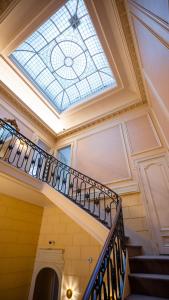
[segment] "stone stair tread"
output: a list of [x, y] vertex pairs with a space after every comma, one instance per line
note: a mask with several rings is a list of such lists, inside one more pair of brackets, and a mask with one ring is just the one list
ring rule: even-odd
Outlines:
[[130, 244], [126, 243], [125, 245], [126, 247], [137, 248], [135, 247], [139, 248], [142, 248], [142, 246], [137, 244]]
[[129, 257], [133, 257], [134, 255], [134, 257], [138, 255], [140, 255], [138, 256], [142, 255], [142, 246], [137, 244], [131, 244], [125, 243], [126, 247], [127, 248]]
[[147, 260], [169, 260], [169, 256], [168, 255], [164, 256], [166, 255], [161, 256], [163, 255], [155, 255], [157, 256], [153, 255], [143, 255], [141, 256], [135, 256], [130, 258], [130, 260], [144, 260], [142, 259]]
[[158, 274], [154, 274], [140, 273], [133, 273], [129, 274], [129, 278], [130, 277], [144, 278], [151, 279], [166, 280], [168, 281], [169, 279], [169, 275]]
[[164, 298], [158, 297], [148, 296], [135, 294], [131, 294], [133, 295], [129, 295], [126, 299], [125, 297], [125, 300], [169, 300], [169, 298]]

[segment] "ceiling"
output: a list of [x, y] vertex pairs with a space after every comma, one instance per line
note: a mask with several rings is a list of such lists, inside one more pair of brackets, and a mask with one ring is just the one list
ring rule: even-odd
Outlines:
[[[42, 122], [56, 134], [62, 134], [62, 132], [88, 123], [134, 105], [145, 103], [144, 93], [144, 89], [132, 40], [127, 17], [123, 1], [109, 0], [85, 0], [85, 4], [92, 20], [90, 24], [94, 33], [95, 43], [91, 37], [91, 44], [96, 43], [100, 51], [106, 67], [111, 79], [107, 85], [102, 81], [98, 84], [95, 78], [89, 90], [80, 88], [80, 93], [77, 95], [74, 89], [70, 97], [65, 96], [65, 103], [63, 106], [64, 92], [62, 91], [60, 96], [56, 95], [52, 98], [42, 92], [43, 88], [36, 85], [29, 79], [32, 74], [32, 70], [24, 72], [16, 65], [17, 51], [22, 51], [25, 46], [25, 41], [35, 43], [37, 31], [42, 32], [54, 16], [58, 17], [58, 13], [70, 3], [74, 7], [75, 0], [66, 1], [62, 0], [55, 1], [51, 0], [29, 0], [15, 1], [11, 9], [8, 8], [8, 14], [4, 15], [0, 27], [0, 79], [4, 85], [16, 95], [22, 105], [27, 107], [31, 113], [36, 115]], [[66, 32], [67, 44], [67, 49], [65, 42], [65, 36], [63, 34], [58, 34], [58, 40], [54, 42], [52, 55], [50, 55], [51, 63], [46, 68], [49, 72], [51, 65], [55, 83], [58, 84], [61, 76], [65, 76], [64, 68], [71, 68], [73, 52], [78, 51], [79, 43], [83, 49], [84, 38], [77, 40], [78, 42], [69, 55], [65, 55], [66, 51], [71, 48], [69, 43], [74, 43], [77, 38], [75, 31], [79, 31], [79, 25], [74, 29], [69, 25], [70, 30]], [[87, 60], [84, 50], [79, 54], [86, 59], [79, 60], [77, 72], [81, 72], [84, 68], [83, 63]], [[58, 62], [56, 61], [58, 57], [63, 63], [61, 72], [58, 78], [57, 70]], [[65, 50], [64, 57], [59, 56], [59, 51], [57, 46], [60, 42]], [[51, 43], [49, 34], [45, 46], [48, 53]], [[94, 72], [100, 80], [100, 68], [95, 66]], [[89, 71], [81, 79], [79, 74], [78, 82], [86, 77], [91, 75]], [[89, 54], [93, 47], [89, 45], [86, 49]], [[77, 83], [76, 79], [73, 83], [74, 88]], [[73, 76], [68, 71], [66, 76]], [[73, 11], [69, 21], [70, 22], [71, 17], [75, 15]], [[42, 82], [46, 78], [42, 75]], [[84, 1], [80, 0], [81, 7]], [[38, 75], [40, 72], [38, 65]], [[37, 49], [34, 50], [37, 55]], [[69, 34], [71, 30], [72, 35]]]
[[14, 50], [10, 56], [11, 60], [17, 65], [24, 74], [39, 90], [44, 96], [54, 107], [60, 113], [71, 107], [75, 104], [88, 100], [92, 97], [116, 86], [116, 81], [114, 77], [110, 66], [96, 32], [84, 1], [82, 0], [69, 0], [64, 4], [38, 28], [18, 47]]

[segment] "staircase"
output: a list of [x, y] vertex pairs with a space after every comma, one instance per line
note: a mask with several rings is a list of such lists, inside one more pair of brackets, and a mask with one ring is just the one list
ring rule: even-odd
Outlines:
[[124, 300], [164, 300], [169, 299], [169, 256], [152, 256], [142, 255], [142, 247], [139, 245], [130, 245], [128, 236], [126, 239], [126, 246], [128, 250], [129, 258], [129, 263], [130, 271], [129, 278], [130, 290], [131, 294]]
[[124, 236], [124, 231], [121, 199], [117, 194], [106, 186], [83, 174], [59, 161], [54, 157], [44, 151], [20, 133], [14, 127], [0, 119], [0, 159], [5, 162], [35, 178], [46, 183], [52, 190], [52, 197], [55, 198], [56, 191], [61, 194], [72, 202], [95, 220], [102, 224], [102, 227], [109, 228], [109, 233], [97, 263], [87, 287], [82, 299], [85, 300], [110, 300], [122, 300], [123, 296], [126, 267], [126, 248], [128, 249], [130, 269], [129, 279], [130, 285], [131, 295], [126, 298], [126, 300], [156, 300], [169, 299], [169, 258], [166, 256], [142, 256], [142, 247], [139, 245], [131, 245], [129, 238]]
[[56, 158], [44, 151], [35, 144], [20, 133], [11, 124], [7, 123], [0, 119], [0, 159], [5, 163], [10, 164], [12, 168], [16, 168], [34, 178], [45, 183], [44, 185], [55, 203], [54, 198], [56, 199], [58, 191], [64, 200], [68, 199], [86, 215], [90, 215], [90, 219], [101, 226], [109, 229], [109, 233], [89, 283], [83, 296], [83, 300], [96, 299], [110, 299], [115, 297], [115, 299], [122, 300], [124, 284], [126, 260], [126, 255], [124, 239], [124, 231], [121, 199], [116, 193], [104, 185], [57, 160]]

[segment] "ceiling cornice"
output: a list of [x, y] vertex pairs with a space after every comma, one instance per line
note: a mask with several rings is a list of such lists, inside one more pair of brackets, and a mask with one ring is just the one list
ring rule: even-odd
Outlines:
[[143, 107], [147, 105], [147, 103], [144, 103], [138, 102], [131, 105], [116, 111], [110, 113], [96, 119], [91, 121], [87, 122], [86, 123], [79, 126], [77, 126], [73, 128], [63, 131], [62, 132], [57, 134], [57, 141], [61, 139], [66, 137], [66, 138], [70, 136], [78, 133], [84, 130], [92, 127], [104, 122], [112, 119], [120, 115], [130, 111], [139, 107]]
[[95, 119], [80, 125], [61, 132], [57, 134], [58, 135], [52, 133], [43, 122], [40, 122], [38, 118], [23, 104], [20, 101], [17, 97], [17, 96], [12, 93], [1, 81], [0, 83], [0, 93], [4, 98], [7, 104], [11, 105], [15, 108], [17, 112], [26, 117], [31, 124], [35, 125], [38, 130], [41, 131], [43, 130], [47, 134], [53, 139], [55, 139], [59, 140], [63, 138], [71, 136], [89, 128], [93, 128], [91, 127], [96, 126], [99, 124], [112, 119], [122, 114], [130, 111], [139, 107], [145, 106], [142, 102], [138, 102], [126, 107], [97, 118]]
[[1, 0], [0, 3], [0, 24], [7, 16], [21, 0]]
[[125, 4], [125, 0], [115, 0], [116, 5], [120, 20], [124, 35], [127, 45], [131, 60], [135, 74], [142, 101], [143, 103], [147, 103], [147, 98], [143, 81], [143, 78], [141, 72], [140, 67], [137, 56], [131, 31], [129, 22], [126, 8]]

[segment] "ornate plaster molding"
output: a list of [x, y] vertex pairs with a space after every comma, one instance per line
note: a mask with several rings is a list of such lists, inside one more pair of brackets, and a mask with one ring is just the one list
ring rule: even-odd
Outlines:
[[20, 131], [20, 130], [17, 123], [15, 119], [11, 119], [5, 118], [4, 119], [5, 122], [10, 124], [11, 126], [16, 127], [14, 128], [18, 131]]
[[137, 102], [139, 103], [135, 103], [125, 108], [123, 108], [120, 110], [109, 113], [111, 114], [106, 114], [105, 116], [97, 118], [98, 119], [93, 120], [79, 126], [75, 127], [71, 129], [66, 130], [62, 132], [57, 135], [57, 140], [59, 140], [66, 137], [76, 134], [84, 130], [92, 127], [104, 122], [112, 119], [115, 117], [139, 107], [142, 107], [148, 103], [144, 103]]
[[143, 103], [147, 103], [147, 98], [144, 85], [142, 76], [135, 48], [129, 22], [125, 4], [125, 0], [115, 0], [116, 5], [120, 20], [123, 31], [126, 41], [128, 49], [131, 59], [136, 78], [138, 85], [138, 86], [142, 100]]
[[1, 0], [0, 3], [0, 23], [1, 23], [3, 19], [7, 17], [7, 16], [11, 11], [21, 0]]

